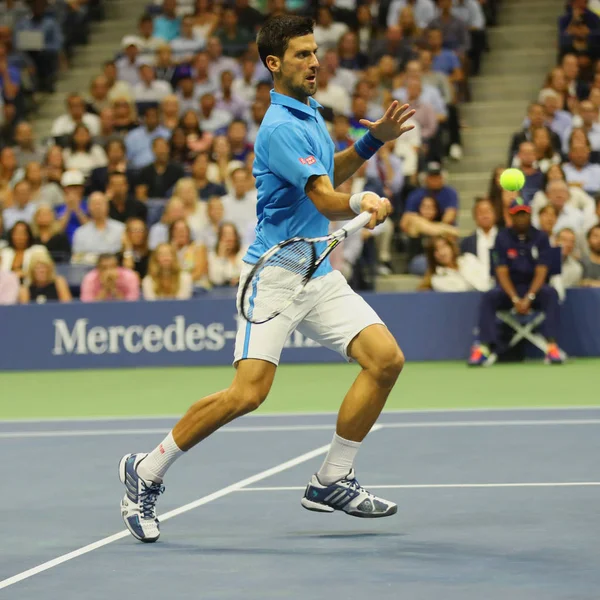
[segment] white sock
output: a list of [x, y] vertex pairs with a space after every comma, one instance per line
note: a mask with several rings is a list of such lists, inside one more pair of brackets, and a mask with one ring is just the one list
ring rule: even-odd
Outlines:
[[184, 452], [179, 448], [175, 442], [171, 431], [168, 435], [144, 460], [140, 462], [137, 470], [139, 475], [145, 480], [149, 480], [157, 482], [161, 482], [168, 469]]
[[319, 481], [325, 485], [329, 485], [344, 478], [350, 472], [353, 467], [354, 460], [362, 442], [357, 442], [346, 440], [334, 433], [333, 440], [325, 460], [317, 474]]

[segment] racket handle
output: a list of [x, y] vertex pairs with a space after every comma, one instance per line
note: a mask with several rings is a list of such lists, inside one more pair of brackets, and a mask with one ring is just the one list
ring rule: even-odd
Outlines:
[[344, 231], [346, 237], [352, 234], [361, 229], [367, 225], [371, 219], [373, 213], [366, 212], [362, 212], [343, 227], [342, 226], [342, 231]]

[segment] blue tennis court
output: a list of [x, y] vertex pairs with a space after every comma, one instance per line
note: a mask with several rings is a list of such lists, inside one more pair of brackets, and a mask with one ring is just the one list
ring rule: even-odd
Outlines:
[[159, 514], [164, 515], [161, 540], [155, 545], [140, 544], [124, 532], [118, 505], [123, 491], [117, 477], [116, 463], [124, 452], [148, 449], [174, 422], [169, 419], [139, 419], [0, 423], [0, 448], [5, 457], [4, 492], [0, 497], [3, 543], [0, 552], [0, 589], [3, 599], [55, 598], [118, 599], [128, 597], [193, 599], [374, 597], [418, 600], [593, 599], [600, 588], [599, 507], [600, 409], [386, 412], [360, 452], [357, 465], [361, 483], [400, 504], [397, 516], [375, 521], [355, 519], [342, 514], [320, 515], [303, 510], [299, 502], [304, 487], [326, 453], [335, 415], [249, 416], [219, 432], [177, 463], [167, 479], [167, 491], [159, 503]]

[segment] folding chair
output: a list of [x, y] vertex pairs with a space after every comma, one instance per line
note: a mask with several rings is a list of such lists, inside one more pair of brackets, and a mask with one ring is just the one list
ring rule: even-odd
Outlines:
[[[496, 311], [496, 318], [514, 332], [510, 340], [501, 348], [505, 352], [513, 348], [523, 340], [526, 340], [545, 354], [548, 352], [548, 343], [544, 337], [536, 331], [546, 318], [546, 314], [540, 310], [530, 310], [526, 315], [520, 315], [514, 308], [509, 311]], [[561, 247], [550, 248], [550, 259], [548, 277], [561, 274], [562, 268], [562, 262]], [[490, 264], [492, 276], [495, 276], [495, 267], [492, 254], [491, 253]], [[563, 350], [559, 349], [562, 359], [564, 360], [568, 357]]]

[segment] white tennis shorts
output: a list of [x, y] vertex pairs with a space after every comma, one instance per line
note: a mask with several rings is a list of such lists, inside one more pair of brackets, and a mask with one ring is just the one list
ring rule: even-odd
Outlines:
[[237, 305], [239, 317], [234, 356], [234, 364], [245, 358], [261, 359], [278, 365], [283, 347], [290, 334], [295, 330], [325, 347], [340, 353], [347, 361], [351, 360], [347, 353], [349, 344], [362, 330], [371, 325], [384, 324], [372, 307], [359, 295], [353, 291], [339, 271], [334, 271], [310, 281], [297, 299], [282, 313], [266, 323], [254, 324], [247, 322], [240, 313], [241, 292], [245, 281], [254, 265], [243, 264], [237, 297]]

